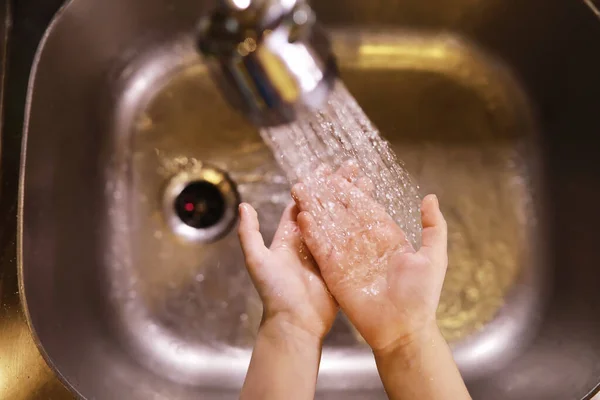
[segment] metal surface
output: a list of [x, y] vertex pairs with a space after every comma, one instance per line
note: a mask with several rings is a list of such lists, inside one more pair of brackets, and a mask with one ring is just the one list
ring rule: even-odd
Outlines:
[[335, 61], [326, 35], [322, 28], [316, 24], [313, 11], [304, 0], [255, 0], [251, 1], [221, 1], [210, 17], [203, 19], [200, 25], [199, 48], [205, 56], [216, 80], [220, 85], [224, 94], [236, 109], [244, 112], [256, 125], [276, 125], [293, 121], [299, 111], [308, 108], [314, 109], [323, 104], [337, 75]]
[[[19, 6], [12, 10], [8, 1], [0, 1], [0, 125], [2, 154], [0, 168], [1, 172], [0, 201], [0, 398], [14, 400], [47, 399], [69, 399], [73, 397], [57, 379], [55, 374], [40, 355], [21, 309], [17, 281], [16, 254], [16, 200], [18, 175], [20, 140], [20, 118], [16, 110], [23, 107], [24, 103], [18, 99], [25, 94], [27, 72], [29, 65], [19, 68], [29, 42], [22, 37], [22, 20], [10, 17], [19, 15]], [[20, 48], [21, 54], [12, 53], [9, 58], [8, 38], [13, 45], [9, 51]], [[25, 80], [20, 79], [14, 74], [15, 68], [24, 74]], [[21, 96], [16, 96], [18, 83], [22, 83], [20, 87]], [[32, 54], [35, 49], [37, 40], [29, 47]]]
[[[195, 53], [191, 32], [203, 5], [196, 2], [75, 0], [61, 13], [49, 31], [34, 69], [26, 131], [20, 246], [21, 282], [29, 320], [49, 362], [75, 390], [89, 398], [233, 398], [242, 379], [260, 310], [244, 272], [237, 242], [231, 235], [211, 245], [188, 245], [172, 237], [161, 212], [162, 187], [193, 160], [208, 161], [231, 174], [243, 198], [259, 207], [266, 236], [270, 236], [287, 195], [285, 182], [257, 134], [218, 97], [218, 91]], [[600, 173], [593, 148], [585, 137], [598, 130], [596, 99], [600, 58], [589, 38], [600, 37], [600, 25], [583, 3], [496, 1], [481, 3], [464, 0], [449, 7], [441, 2], [319, 2], [315, 9], [322, 20], [345, 28], [333, 30], [344, 81], [427, 190], [439, 193], [451, 228], [451, 264], [439, 320], [457, 323], [455, 350], [475, 399], [580, 399], [593, 389], [600, 377], [600, 298], [597, 294], [599, 250], [595, 244], [594, 228], [600, 221], [600, 211], [589, 206], [600, 201]], [[319, 398], [382, 398], [368, 353], [341, 318], [326, 343], [321, 372]], [[394, 30], [393, 25], [413, 28], [411, 32]]]
[[[174, 159], [181, 169], [169, 182], [164, 192], [162, 211], [167, 223], [175, 234], [181, 238], [194, 242], [210, 242], [220, 239], [230, 232], [236, 221], [238, 215], [239, 195], [233, 183], [226, 173], [216, 168], [200, 163], [190, 163], [185, 159]], [[188, 185], [199, 182], [207, 183], [216, 189], [221, 196], [217, 201], [222, 202], [222, 215], [212, 218], [215, 222], [205, 227], [200, 227], [191, 226], [183, 221], [176, 209], [176, 201]], [[192, 205], [195, 212], [207, 214], [211, 212], [208, 199], [191, 199], [184, 206]], [[183, 161], [183, 165], [178, 163]]]
[[596, 16], [600, 17], [600, 10], [597, 4], [598, 3], [591, 0], [582, 0], [586, 3], [585, 4], [589, 6], [592, 11]]
[[5, 0], [0, 3], [0, 132], [2, 132], [4, 103], [3, 105], [4, 97], [4, 91], [6, 76], [6, 68], [8, 52], [8, 46], [11, 23], [11, 13], [9, 1]]

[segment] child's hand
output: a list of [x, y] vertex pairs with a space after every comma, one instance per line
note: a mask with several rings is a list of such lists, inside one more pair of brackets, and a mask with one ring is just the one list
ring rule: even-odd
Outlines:
[[250, 276], [261, 298], [264, 307], [262, 324], [273, 324], [289, 333], [288, 330], [301, 330], [302, 335], [307, 333], [321, 340], [331, 328], [338, 310], [337, 304], [328, 291], [310, 253], [303, 243], [297, 223], [298, 208], [292, 203], [284, 212], [270, 248], [266, 248], [259, 230], [259, 224], [256, 211], [249, 204], [241, 204], [240, 209], [240, 217], [239, 236]]
[[357, 167], [345, 166], [336, 173], [323, 176], [319, 185], [299, 184], [294, 187], [292, 193], [301, 212], [298, 217], [298, 224], [308, 247], [320, 268], [321, 273], [329, 289], [355, 327], [375, 352], [391, 351], [420, 337], [426, 337], [425, 332], [437, 330], [435, 317], [447, 265], [447, 227], [435, 196], [427, 196], [422, 205], [423, 243], [421, 249], [415, 252], [402, 231], [382, 207], [368, 193], [370, 189], [363, 178], [359, 178]]

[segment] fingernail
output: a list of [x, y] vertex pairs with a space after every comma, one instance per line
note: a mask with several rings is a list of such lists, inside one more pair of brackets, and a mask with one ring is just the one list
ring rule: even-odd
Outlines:
[[435, 205], [438, 207], [439, 207], [439, 200], [437, 196], [438, 195], [432, 194], [431, 196]]

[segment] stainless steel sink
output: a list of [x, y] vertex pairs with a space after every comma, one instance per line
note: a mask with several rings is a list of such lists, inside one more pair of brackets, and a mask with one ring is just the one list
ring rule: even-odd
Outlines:
[[[211, 2], [180, 0], [72, 0], [57, 14], [40, 46], [30, 82], [23, 148], [19, 234], [21, 295], [29, 321], [43, 355], [68, 387], [85, 399], [152, 399], [235, 398], [244, 377], [262, 308], [246, 274], [235, 231], [235, 205], [240, 198], [257, 206], [265, 236], [270, 238], [288, 197], [289, 186], [257, 131], [223, 101], [195, 48], [192, 34], [199, 16], [210, 10]], [[557, 1], [390, 0], [373, 2], [328, 0], [313, 4], [320, 19], [329, 25], [345, 83], [426, 191], [438, 193], [450, 227], [450, 266], [438, 314], [439, 324], [453, 347], [455, 357], [475, 399], [579, 399], [592, 395], [600, 377], [600, 298], [597, 294], [600, 255], [582, 226], [599, 222], [598, 213], [583, 211], [598, 190], [584, 198], [573, 187], [594, 190], [584, 183], [598, 175], [589, 146], [582, 145], [582, 135], [600, 130], [597, 117], [600, 58], [591, 41], [600, 39], [600, 24], [584, 3]], [[371, 353], [341, 315], [325, 343], [318, 388], [318, 398], [384, 398]], [[195, 194], [204, 197], [216, 190], [222, 211], [209, 227], [189, 228], [174, 207], [181, 190], [200, 180], [209, 185]]]

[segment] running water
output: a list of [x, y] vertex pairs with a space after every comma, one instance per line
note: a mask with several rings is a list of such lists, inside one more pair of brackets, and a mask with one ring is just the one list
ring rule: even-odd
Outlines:
[[388, 143], [380, 134], [342, 82], [338, 80], [328, 102], [320, 111], [307, 113], [288, 125], [262, 129], [261, 135], [273, 152], [277, 161], [291, 183], [301, 181], [308, 185], [320, 185], [322, 181], [319, 171], [325, 168], [334, 171], [346, 163], [354, 163], [373, 185], [372, 195], [386, 210], [404, 232], [415, 249], [420, 248], [421, 232], [419, 187], [414, 183], [409, 173], [398, 159]]

